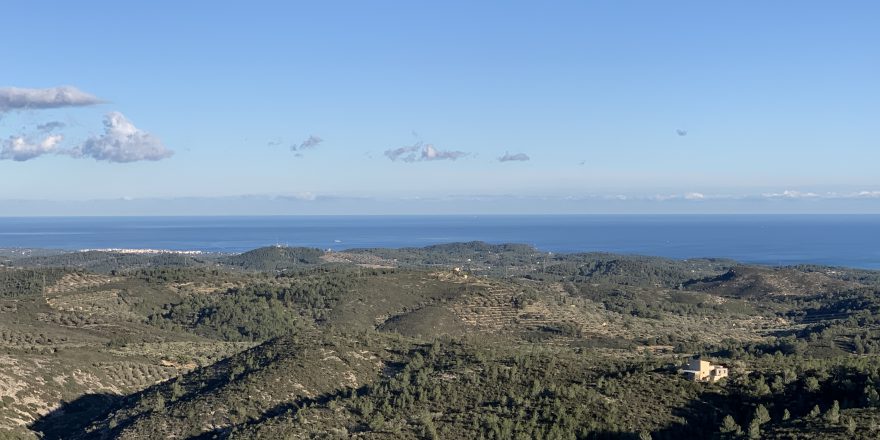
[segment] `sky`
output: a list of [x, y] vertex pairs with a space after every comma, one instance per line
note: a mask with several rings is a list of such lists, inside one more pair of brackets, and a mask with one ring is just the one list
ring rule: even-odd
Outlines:
[[880, 4], [873, 1], [823, 2], [588, 1], [530, 2], [503, 1], [247, 2], [54, 2], [4, 1], [0, 55], [0, 216], [53, 215], [389, 214], [495, 213], [880, 213], [880, 26]]

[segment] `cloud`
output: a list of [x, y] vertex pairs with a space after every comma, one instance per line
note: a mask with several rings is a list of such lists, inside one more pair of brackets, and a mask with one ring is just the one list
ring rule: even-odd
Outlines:
[[50, 135], [37, 142], [33, 142], [22, 136], [14, 136], [4, 141], [0, 150], [0, 160], [26, 161], [47, 154], [56, 153], [60, 152], [58, 145], [64, 138], [60, 135]]
[[456, 160], [470, 154], [462, 151], [444, 150], [438, 150], [431, 144], [424, 144], [418, 141], [416, 144], [388, 150], [384, 152], [385, 156], [394, 161], [400, 160], [409, 163], [423, 161], [448, 160]]
[[17, 88], [11, 87], [0, 88], [0, 113], [15, 110], [46, 109], [66, 107], [87, 106], [105, 102], [90, 94], [83, 92], [73, 86], [61, 86], [61, 87], [38, 89]]
[[864, 190], [852, 192], [828, 192], [822, 193], [808, 192], [804, 192], [793, 190], [786, 190], [780, 193], [765, 193], [761, 195], [763, 198], [772, 199], [788, 199], [792, 200], [809, 199], [871, 199], [880, 198], [880, 191], [874, 190]]
[[39, 132], [48, 133], [66, 127], [65, 123], [58, 121], [53, 121], [37, 125], [36, 128]]
[[766, 198], [777, 199], [809, 199], [822, 197], [819, 194], [811, 192], [805, 192], [790, 190], [786, 190], [780, 193], [765, 193], [761, 195]]
[[290, 147], [292, 151], [299, 151], [307, 149], [316, 148], [324, 140], [318, 136], [310, 135], [308, 139], [305, 140], [298, 145], [295, 144]]
[[72, 157], [89, 157], [99, 161], [122, 163], [141, 161], [156, 161], [173, 156], [174, 152], [166, 148], [160, 139], [149, 133], [139, 129], [126, 119], [124, 115], [118, 112], [110, 112], [105, 117], [104, 122], [105, 130], [102, 135], [90, 137], [83, 144], [68, 152]]
[[657, 195], [649, 196], [648, 198], [649, 200], [660, 201], [674, 200], [680, 198], [680, 196], [676, 194], [655, 194]]
[[677, 129], [676, 132], [678, 136], [687, 136], [688, 132], [687, 130], [679, 129]]
[[709, 200], [714, 200], [730, 198], [732, 196], [721, 194], [713, 194], [709, 195], [698, 192], [686, 192], [684, 193], [677, 193], [657, 194], [650, 196], [630, 196], [630, 199], [643, 199], [662, 202], [671, 201], [685, 201], [689, 202]]
[[529, 161], [530, 157], [526, 154], [522, 153], [512, 154], [512, 156], [509, 152], [505, 152], [503, 156], [497, 158], [498, 162], [521, 161]]
[[[387, 157], [393, 161], [395, 161], [403, 157], [403, 160], [409, 162], [415, 161], [415, 153], [422, 148], [421, 143], [414, 144], [416, 145], [386, 150], [384, 153]], [[407, 160], [408, 157], [411, 160]]]
[[424, 148], [421, 153], [421, 158], [424, 160], [454, 160], [468, 155], [469, 154], [461, 151], [441, 150], [436, 149], [430, 144], [424, 146]]
[[296, 201], [314, 201], [318, 199], [317, 195], [311, 192], [305, 191], [307, 192], [301, 192], [292, 194], [282, 195], [277, 196], [277, 198], [285, 200]]
[[880, 191], [860, 191], [856, 193], [853, 195], [858, 198], [880, 198]]

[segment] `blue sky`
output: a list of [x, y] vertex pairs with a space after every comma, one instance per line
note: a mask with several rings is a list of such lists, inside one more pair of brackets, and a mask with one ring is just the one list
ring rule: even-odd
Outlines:
[[[877, 126], [880, 119], [880, 6], [875, 2], [668, 2], [638, 1], [518, 2], [64, 2], [10, 1], [3, 5], [4, 25], [0, 30], [0, 149], [0, 215], [345, 213], [690, 212], [880, 212], [880, 137]], [[43, 92], [66, 86], [83, 95], [79, 101], [47, 101]]]

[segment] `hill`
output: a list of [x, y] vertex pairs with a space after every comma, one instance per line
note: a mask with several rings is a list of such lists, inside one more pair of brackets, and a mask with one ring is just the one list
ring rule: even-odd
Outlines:
[[[880, 278], [871, 272], [815, 267], [772, 268], [711, 259], [683, 260], [604, 254], [545, 254], [525, 246], [466, 243], [417, 249], [361, 250], [340, 253], [298, 248], [264, 248], [236, 256], [208, 255], [164, 259], [147, 256], [118, 260], [114, 269], [103, 265], [115, 256], [85, 253], [69, 267], [62, 253], [16, 257], [0, 273], [0, 435], [29, 438], [281, 438], [289, 437], [460, 438], [730, 438], [757, 432], [765, 438], [785, 438], [819, 432], [828, 437], [878, 435], [873, 419], [880, 419]], [[689, 383], [678, 371], [687, 358], [700, 353], [730, 368], [732, 377], [718, 384]]]
[[255, 249], [241, 254], [219, 258], [219, 263], [248, 270], [267, 271], [283, 270], [318, 264], [324, 251], [311, 248], [273, 246]]
[[682, 285], [688, 290], [707, 292], [728, 296], [796, 295], [805, 296], [812, 294], [843, 291], [857, 287], [858, 283], [845, 281], [831, 277], [821, 272], [805, 272], [789, 268], [772, 268], [741, 266], [737, 266], [720, 275], [686, 282]]

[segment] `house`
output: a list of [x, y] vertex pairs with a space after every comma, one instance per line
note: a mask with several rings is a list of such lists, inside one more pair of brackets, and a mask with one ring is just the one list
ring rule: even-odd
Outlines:
[[689, 359], [686, 369], [681, 370], [687, 379], [698, 382], [716, 382], [721, 379], [727, 377], [729, 372], [727, 368], [721, 365], [714, 365], [698, 356], [693, 358]]

